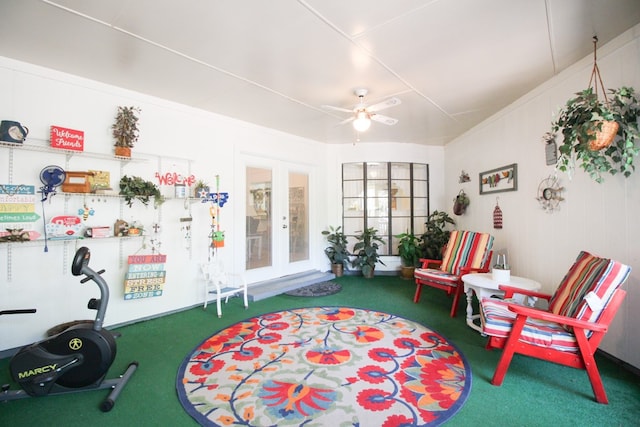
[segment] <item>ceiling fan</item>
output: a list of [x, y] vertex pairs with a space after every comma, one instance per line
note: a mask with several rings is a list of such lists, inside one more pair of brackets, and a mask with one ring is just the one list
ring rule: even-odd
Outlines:
[[352, 122], [355, 130], [359, 132], [365, 132], [370, 126], [372, 120], [378, 122], [388, 125], [395, 125], [399, 120], [376, 113], [379, 111], [397, 105], [401, 103], [400, 99], [393, 97], [379, 103], [367, 106], [363, 99], [368, 94], [368, 90], [363, 88], [359, 88], [354, 91], [360, 102], [351, 110], [345, 108], [323, 105], [322, 108], [351, 113], [354, 115], [339, 123], [342, 124]]

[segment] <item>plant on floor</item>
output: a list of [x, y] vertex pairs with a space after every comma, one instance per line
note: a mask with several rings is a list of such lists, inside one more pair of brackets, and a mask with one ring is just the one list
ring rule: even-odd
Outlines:
[[423, 258], [438, 260], [442, 259], [442, 252], [443, 248], [448, 242], [451, 231], [446, 229], [447, 225], [455, 225], [455, 222], [446, 212], [435, 210], [427, 218], [425, 225], [426, 230], [421, 237], [421, 246]]
[[135, 176], [131, 177], [124, 175], [119, 182], [120, 195], [124, 197], [129, 207], [131, 207], [136, 198], [146, 206], [153, 196], [154, 202], [154, 207], [160, 206], [165, 200], [161, 193], [159, 188], [153, 182], [144, 180], [143, 178]]
[[353, 251], [355, 258], [351, 261], [352, 267], [361, 269], [364, 277], [369, 278], [373, 277], [376, 263], [379, 263], [385, 265], [380, 258], [378, 252], [380, 244], [384, 244], [384, 240], [377, 235], [378, 231], [374, 228], [370, 227], [365, 229], [355, 236], [357, 241], [354, 246]]
[[408, 231], [407, 232], [394, 236], [399, 239], [398, 244], [398, 251], [401, 261], [401, 277], [406, 278], [413, 278], [415, 268], [419, 266], [421, 255], [421, 238]]
[[348, 241], [346, 235], [341, 230], [341, 226], [334, 227], [329, 225], [329, 229], [322, 232], [330, 246], [326, 247], [324, 251], [331, 263], [333, 272], [337, 277], [341, 276], [345, 267], [348, 268], [348, 263], [350, 254], [347, 248]]

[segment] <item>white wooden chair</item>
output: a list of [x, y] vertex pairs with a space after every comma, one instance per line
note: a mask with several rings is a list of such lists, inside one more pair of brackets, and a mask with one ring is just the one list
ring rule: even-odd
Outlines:
[[224, 271], [223, 263], [214, 255], [209, 261], [201, 264], [200, 269], [205, 281], [204, 292], [204, 310], [206, 308], [211, 295], [214, 295], [216, 300], [217, 312], [218, 317], [222, 317], [222, 311], [221, 302], [224, 297], [226, 304], [230, 297], [242, 294], [244, 303], [245, 310], [248, 306], [247, 285], [242, 274], [231, 274]]

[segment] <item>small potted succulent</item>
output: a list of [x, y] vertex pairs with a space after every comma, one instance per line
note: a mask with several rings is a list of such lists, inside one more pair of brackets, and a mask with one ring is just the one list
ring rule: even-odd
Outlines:
[[131, 157], [131, 148], [133, 148], [139, 137], [138, 118], [137, 114], [139, 114], [141, 110], [137, 107], [133, 107], [119, 106], [117, 112], [115, 121], [112, 126], [112, 134], [115, 141], [115, 155], [119, 157]]

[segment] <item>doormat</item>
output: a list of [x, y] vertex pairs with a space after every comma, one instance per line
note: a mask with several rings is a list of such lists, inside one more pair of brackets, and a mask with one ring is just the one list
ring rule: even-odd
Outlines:
[[285, 293], [287, 295], [293, 296], [310, 297], [314, 297], [325, 296], [335, 294], [341, 291], [341, 285], [330, 281], [327, 281], [306, 286], [301, 288], [295, 289]]

